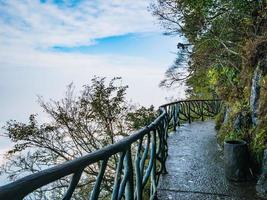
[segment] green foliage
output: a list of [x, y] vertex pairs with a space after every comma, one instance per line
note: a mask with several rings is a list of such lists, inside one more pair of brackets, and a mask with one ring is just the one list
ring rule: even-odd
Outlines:
[[257, 134], [255, 136], [251, 145], [252, 152], [252, 156], [253, 156], [257, 163], [261, 163], [262, 162], [262, 158], [263, 152], [266, 146], [266, 131], [267, 126], [266, 125], [265, 129], [263, 129], [257, 132]]
[[217, 96], [213, 87], [209, 85], [209, 82], [206, 70], [201, 70], [197, 73], [195, 73], [190, 76], [187, 81], [187, 85], [189, 86], [187, 90], [187, 94], [190, 95], [190, 98], [201, 99], [209, 99], [216, 98], [216, 96]]
[[220, 111], [215, 117], [215, 128], [216, 130], [220, 130], [221, 127], [225, 119], [224, 120], [227, 111], [226, 108], [227, 107], [223, 107]]
[[30, 115], [29, 120], [29, 124], [25, 124], [17, 122], [18, 121], [12, 120], [7, 122], [7, 126], [6, 128], [9, 133], [8, 135], [12, 142], [16, 142], [20, 140], [24, 140], [28, 138], [37, 134], [38, 134], [38, 129], [36, 126], [36, 122], [35, 115]]
[[149, 108], [143, 107], [143, 106], [139, 108], [132, 112], [129, 112], [127, 115], [127, 119], [126, 117], [127, 122], [130, 122], [128, 126], [131, 128], [129, 129], [135, 130], [140, 129], [138, 128], [144, 127], [150, 124], [156, 117], [156, 113], [152, 104]]
[[220, 84], [224, 81], [226, 81], [227, 85], [228, 83], [230, 88], [230, 86], [234, 87], [237, 82], [237, 75], [236, 77], [237, 72], [234, 68], [224, 67], [220, 67], [216, 68], [211, 68], [208, 72], [209, 85], [213, 86], [214, 87], [218, 86], [218, 84]]
[[236, 140], [241, 139], [242, 139], [242, 133], [233, 131], [230, 131], [228, 134], [227, 138], [224, 139]]

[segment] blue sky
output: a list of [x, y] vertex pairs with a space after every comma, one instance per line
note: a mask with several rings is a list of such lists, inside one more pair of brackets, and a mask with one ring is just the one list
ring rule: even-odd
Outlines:
[[[162, 36], [163, 29], [158, 25], [156, 20], [147, 9], [151, 0], [0, 0], [0, 95], [0, 126], [10, 119], [25, 121], [30, 113], [39, 113], [40, 120], [47, 120], [37, 103], [37, 95], [41, 95], [46, 99], [57, 99], [63, 96], [67, 84], [74, 82], [78, 91], [83, 84], [89, 83], [90, 79], [95, 75], [108, 77], [121, 76], [124, 84], [129, 84], [127, 95], [128, 99], [143, 105], [153, 104], [157, 106], [166, 102], [166, 97], [184, 98], [184, 94], [182, 90], [169, 91], [160, 89], [157, 84], [162, 80], [165, 71], [175, 58], [176, 44], [180, 38]], [[0, 150], [8, 148], [9, 143], [1, 139]]]
[[[145, 56], [150, 59], [157, 59], [166, 53], [166, 48], [173, 46], [173, 40], [170, 40], [170, 38], [165, 37], [160, 33], [155, 33], [142, 33], [141, 34], [135, 33], [128, 33], [130, 34], [112, 36], [98, 39], [94, 40], [95, 44], [91, 45], [82, 45], [69, 47], [59, 46], [54, 46], [50, 49], [59, 52], [66, 52], [70, 53], [75, 52], [94, 54], [108, 54], [112, 53], [114, 55], [141, 56]], [[165, 56], [164, 59], [168, 59], [173, 56], [171, 51], [168, 51], [169, 55]]]

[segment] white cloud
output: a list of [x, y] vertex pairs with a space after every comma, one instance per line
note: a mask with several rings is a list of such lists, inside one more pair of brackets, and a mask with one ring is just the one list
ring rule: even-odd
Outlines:
[[153, 24], [153, 18], [147, 10], [149, 4], [149, 0], [105, 0], [83, 1], [74, 7], [61, 7], [50, 2], [45, 3], [35, 0], [13, 0], [0, 4], [0, 47], [3, 52], [5, 45], [12, 45], [35, 48], [44, 48], [56, 45], [70, 46], [85, 45], [91, 44], [95, 39], [100, 38], [131, 33], [146, 32], [157, 31], [157, 27]]
[[16, 66], [57, 67], [79, 66], [80, 67], [105, 66], [105, 69], [115, 65], [126, 65], [130, 67], [131, 61], [136, 67], [138, 62], [142, 66], [148, 65], [147, 60], [140, 58], [133, 58], [122, 56], [115, 57], [103, 55], [95, 56], [76, 53], [68, 54], [50, 51], [52, 47], [56, 46], [75, 47], [83, 45], [94, 45], [96, 39], [133, 33], [158, 32], [159, 28], [155, 24], [151, 15], [147, 10], [150, 0], [88, 0], [82, 1], [74, 7], [62, 6], [56, 5], [52, 0], [42, 3], [38, 0], [22, 0], [0, 1], [0, 67]]

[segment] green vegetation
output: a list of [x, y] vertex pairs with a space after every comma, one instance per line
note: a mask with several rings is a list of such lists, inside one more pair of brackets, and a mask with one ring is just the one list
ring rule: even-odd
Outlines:
[[[255, 164], [260, 164], [263, 150], [267, 140], [267, 40], [267, 0], [261, 0], [255, 1], [249, 0], [155, 0], [155, 3], [150, 6], [153, 13], [160, 21], [165, 28], [168, 34], [176, 34], [182, 36], [182, 42], [178, 42], [178, 58], [173, 65], [167, 70], [165, 79], [161, 85], [169, 87], [168, 83], [175, 84], [183, 79], [188, 87], [187, 93], [189, 98], [221, 98], [225, 103], [226, 107], [217, 118], [218, 138], [220, 142], [228, 138], [243, 139], [249, 143], [249, 148]], [[188, 72], [183, 78], [180, 72], [181, 68]]]

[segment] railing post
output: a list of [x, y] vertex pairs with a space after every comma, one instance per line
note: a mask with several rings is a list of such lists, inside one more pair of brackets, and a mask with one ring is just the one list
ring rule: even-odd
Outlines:
[[69, 187], [63, 198], [63, 200], [67, 200], [71, 199], [73, 193], [80, 179], [84, 168], [79, 169], [78, 171], [73, 174], [71, 182]]
[[135, 164], [135, 169], [136, 175], [135, 173], [136, 179], [136, 188], [135, 192], [136, 198], [138, 200], [142, 200], [142, 181], [140, 165], [141, 157], [140, 151], [141, 151], [143, 139], [140, 139], [136, 153]]
[[165, 122], [165, 120], [162, 124], [162, 128], [160, 129], [161, 133], [162, 137], [161, 135], [162, 145], [161, 149], [162, 159], [162, 172], [163, 174], [167, 174], [166, 164], [166, 160], [168, 155], [168, 151], [167, 136], [168, 129], [165, 128], [166, 125], [164, 124], [168, 122], [167, 121]]
[[177, 105], [173, 105], [173, 110], [174, 108], [173, 113], [173, 131], [176, 131], [177, 121], [177, 113], [176, 109], [177, 111], [176, 106]]
[[201, 120], [204, 121], [204, 114], [203, 101], [201, 101]]
[[177, 103], [177, 122], [178, 120], [177, 125], [180, 126], [180, 103]]
[[103, 179], [106, 167], [107, 167], [108, 157], [106, 160], [105, 158], [102, 162], [101, 160], [101, 165], [99, 173], [97, 177], [96, 182], [94, 186], [93, 190], [90, 196], [90, 200], [93, 200], [98, 199], [100, 193], [100, 189], [101, 183]]
[[191, 122], [191, 111], [190, 113], [191, 107], [190, 102], [188, 102], [188, 115], [189, 125]]
[[119, 163], [118, 163], [115, 176], [115, 180], [113, 188], [112, 196], [112, 200], [117, 200], [118, 198], [119, 192], [121, 181], [121, 175], [123, 167], [123, 163], [126, 152], [125, 151], [120, 153]]
[[125, 165], [126, 171], [126, 175], [128, 178], [128, 180], [126, 186], [125, 199], [128, 200], [134, 200], [134, 188], [133, 171], [133, 167], [131, 153], [131, 148], [130, 146], [126, 153], [126, 160]]
[[157, 187], [156, 182], [156, 155], [157, 157], [156, 152], [156, 147], [157, 149], [156, 141], [157, 143], [156, 136], [156, 130], [153, 130], [152, 139], [152, 143], [151, 150], [152, 152], [151, 157], [153, 154], [152, 163], [151, 177], [150, 192], [150, 200], [153, 200], [154, 198], [154, 194], [156, 194]]

